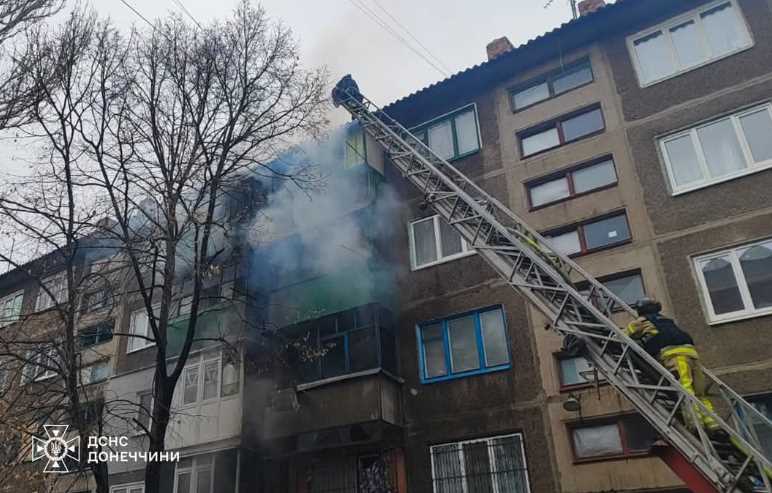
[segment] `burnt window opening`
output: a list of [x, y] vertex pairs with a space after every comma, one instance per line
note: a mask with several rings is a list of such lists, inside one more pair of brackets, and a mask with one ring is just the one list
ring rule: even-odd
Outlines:
[[295, 378], [301, 382], [310, 382], [363, 371], [380, 368], [396, 375], [397, 371], [396, 340], [391, 314], [384, 308], [376, 304], [369, 304], [282, 329], [293, 339], [293, 349], [299, 370]]

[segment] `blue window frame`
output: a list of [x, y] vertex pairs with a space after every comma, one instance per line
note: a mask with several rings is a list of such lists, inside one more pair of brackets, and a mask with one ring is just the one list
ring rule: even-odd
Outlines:
[[422, 383], [429, 383], [508, 369], [511, 364], [505, 318], [501, 306], [494, 306], [458, 315], [444, 319], [431, 321], [420, 324], [417, 328], [417, 336], [421, 377]]

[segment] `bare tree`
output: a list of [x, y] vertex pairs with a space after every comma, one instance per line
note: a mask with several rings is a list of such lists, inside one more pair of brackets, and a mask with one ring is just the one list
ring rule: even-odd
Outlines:
[[30, 84], [31, 80], [27, 76], [25, 69], [30, 64], [29, 53], [14, 45], [14, 41], [20, 33], [58, 12], [64, 4], [64, 0], [1, 0], [0, 5], [0, 64], [3, 69], [0, 76], [0, 128], [5, 128], [22, 123], [28, 119], [27, 109], [36, 101], [40, 94], [36, 84]]
[[[53, 28], [39, 26], [31, 31], [20, 70], [24, 75], [24, 86], [35, 88], [36, 101], [24, 110], [30, 119], [25, 132], [40, 144], [40, 162], [26, 176], [5, 185], [0, 196], [0, 224], [28, 253], [22, 260], [8, 252], [0, 252], [0, 259], [16, 269], [9, 274], [16, 276], [16, 281], [37, 288], [37, 301], [26, 303], [24, 317], [18, 308], [10, 309], [13, 324], [0, 335], [0, 358], [13, 376], [4, 396], [0, 422], [9, 432], [39, 432], [41, 423], [70, 423], [82, 438], [104, 427], [105, 401], [100, 384], [95, 386], [84, 370], [84, 366], [111, 356], [86, 354], [80, 343], [83, 333], [82, 297], [106, 276], [90, 268], [89, 264], [106, 251], [95, 236], [99, 230], [93, 200], [85, 195], [78, 175], [83, 146], [79, 138], [82, 112], [107, 59], [119, 56], [126, 47], [114, 29], [106, 22], [99, 22], [91, 11], [77, 9], [61, 24]], [[107, 464], [93, 461], [88, 466], [99, 493], [107, 493], [109, 489]], [[40, 258], [26, 262], [37, 254], [43, 254]]]
[[[151, 341], [156, 360], [152, 385], [153, 404], [147, 423], [132, 423], [146, 432], [149, 453], [165, 450], [175, 388], [196, 341], [228, 342], [227, 336], [201, 333], [199, 312], [208, 301], [207, 283], [222, 272], [230, 253], [228, 245], [242, 210], [227, 207], [231, 196], [243, 193], [244, 176], [267, 175], [292, 180], [298, 178], [270, 165], [278, 153], [291, 143], [317, 133], [326, 123], [326, 73], [302, 68], [290, 30], [269, 20], [264, 10], [245, 0], [227, 21], [192, 27], [177, 16], [156, 24], [151, 30], [123, 37], [89, 11], [76, 10], [58, 30], [39, 29], [30, 37], [23, 64], [25, 86], [36, 91], [36, 103], [24, 109], [31, 119], [26, 131], [42, 143], [42, 164], [30, 178], [7, 186], [0, 196], [0, 214], [5, 231], [26, 239], [26, 248], [49, 253], [38, 271], [3, 252], [1, 257], [56, 302], [44, 319], [38, 314], [15, 322], [20, 331], [8, 331], [0, 352], [17, 374], [30, 367], [57, 374], [58, 378], [38, 382], [35, 375], [24, 377], [38, 384], [15, 387], [27, 399], [6, 401], [9, 418], [27, 414], [31, 400], [45, 402], [51, 413], [68, 416], [84, 437], [94, 424], [82, 417], [92, 411], [83, 408], [101, 389], [83, 382], [78, 311], [84, 295], [100, 276], [88, 267], [91, 251], [111, 250], [112, 261], [121, 263], [113, 275], [103, 278], [117, 304], [140, 300], [150, 323], [148, 333], [114, 333], [131, 341]], [[190, 293], [190, 315], [182, 328], [179, 348], [172, 343], [170, 327], [183, 283]], [[103, 395], [98, 399], [99, 429], [108, 416], [136, 416], [136, 403], [117, 400], [108, 404]], [[145, 483], [147, 493], [159, 491], [160, 463], [147, 462]], [[99, 493], [109, 490], [106, 464], [89, 464]], [[56, 293], [46, 277], [52, 266], [62, 268], [66, 289]], [[29, 426], [41, 420], [40, 412], [24, 417]], [[35, 324], [56, 330], [22, 330]]]
[[[239, 187], [246, 173], [282, 174], [268, 163], [293, 140], [315, 134], [326, 122], [326, 73], [303, 70], [290, 30], [269, 20], [264, 10], [245, 0], [228, 20], [201, 27], [189, 25], [177, 16], [159, 23], [144, 36], [135, 36], [121, 74], [105, 74], [89, 108], [97, 113], [84, 117], [80, 135], [99, 171], [85, 174], [117, 224], [108, 231], [121, 246], [134, 277], [133, 291], [142, 301], [149, 320], [150, 333], [127, 335], [152, 341], [155, 346], [155, 368], [152, 417], [148, 431], [149, 453], [165, 450], [174, 392], [194, 342], [206, 337], [197, 331], [207, 278], [221, 269], [232, 219], [224, 206], [228, 194]], [[173, 317], [176, 288], [184, 281], [191, 286], [190, 315], [184, 328], [181, 348], [172, 354], [169, 322]], [[151, 461], [146, 468], [146, 492], [158, 492], [160, 465]], [[176, 357], [171, 368], [166, 364], [169, 357]]]

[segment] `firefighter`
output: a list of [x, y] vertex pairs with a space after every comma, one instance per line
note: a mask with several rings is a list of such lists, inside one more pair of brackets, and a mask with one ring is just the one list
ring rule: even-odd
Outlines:
[[[689, 334], [679, 328], [674, 321], [661, 315], [661, 305], [658, 301], [644, 297], [633, 306], [640, 317], [627, 326], [627, 334], [637, 341], [648, 353], [661, 362], [663, 366], [675, 375], [686, 391], [698, 398], [707, 409], [713, 412], [714, 408], [712, 402], [707, 398], [704, 377], [699, 360], [699, 356], [694, 346], [693, 340]], [[705, 414], [695, 407], [695, 411], [708, 432], [715, 433], [719, 431], [718, 423], [710, 416]]]
[[335, 107], [338, 107], [345, 100], [350, 97], [353, 97], [357, 102], [361, 103], [363, 100], [363, 96], [360, 91], [357, 84], [350, 74], [347, 74], [337, 83], [332, 92], [332, 100]]

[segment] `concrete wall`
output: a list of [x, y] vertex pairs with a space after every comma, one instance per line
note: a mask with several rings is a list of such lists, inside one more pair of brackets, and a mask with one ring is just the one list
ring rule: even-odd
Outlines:
[[[500, 128], [500, 146], [505, 182], [508, 186], [510, 207], [540, 232], [579, 222], [619, 210], [626, 210], [632, 240], [625, 244], [578, 257], [577, 262], [597, 277], [640, 269], [646, 293], [669, 303], [661, 278], [650, 220], [642, 207], [643, 195], [627, 144], [624, 121], [615, 86], [604, 52], [596, 45], [564, 54], [563, 60], [552, 60], [502, 82], [495, 90], [497, 116]], [[562, 406], [569, 392], [561, 392], [556, 355], [561, 345], [560, 337], [543, 329], [547, 320], [529, 307], [530, 328], [533, 332], [538, 355], [537, 366], [545, 394], [551, 443], [558, 470], [560, 492], [629, 491], [678, 486], [679, 480], [657, 459], [648, 457], [578, 463], [574, 458], [567, 425], [577, 420], [577, 414], [565, 411]], [[526, 182], [607, 155], [614, 158], [618, 180], [617, 185], [533, 210], [529, 209]], [[597, 135], [525, 158], [520, 155], [517, 132], [596, 103], [601, 106], [606, 129]], [[514, 111], [510, 99], [510, 90], [532, 79], [588, 57], [594, 73], [594, 82], [520, 111]], [[632, 410], [631, 406], [609, 386], [603, 386], [599, 396], [593, 388], [573, 390], [582, 401], [582, 419], [616, 415]]]
[[[410, 221], [431, 215], [431, 210], [420, 207], [421, 198], [405, 180], [398, 176], [394, 167], [386, 167], [386, 178], [403, 199], [399, 231], [394, 240], [394, 254], [399, 270], [399, 354], [405, 406], [405, 449], [409, 492], [432, 492], [430, 446], [438, 444], [519, 432], [523, 434], [531, 491], [546, 492], [556, 489], [539, 374], [536, 370], [535, 346], [522, 299], [502, 282], [480, 257], [473, 255], [414, 271], [410, 270], [407, 226]], [[501, 305], [505, 314], [513, 369], [439, 382], [423, 384], [420, 380], [416, 326], [425, 321], [442, 318], [493, 305]], [[480, 95], [457, 94], [455, 99], [438, 102], [402, 124], [410, 127], [471, 103], [476, 105], [481, 141], [480, 151], [451, 163], [497, 198], [506, 202], [508, 192], [504, 178], [495, 95], [488, 92]]]
[[[695, 338], [705, 364], [714, 369], [729, 383], [744, 394], [771, 391], [772, 348], [765, 344], [758, 344], [769, 330], [770, 316], [764, 316], [718, 324], [709, 324], [705, 297], [701, 291], [693, 261], [694, 256], [772, 237], [772, 170], [766, 170], [679, 195], [673, 196], [656, 140], [660, 136], [748, 107], [769, 101], [772, 90], [772, 67], [769, 62], [772, 55], [772, 8], [766, 0], [737, 0], [754, 42], [750, 49], [645, 88], [639, 88], [624, 38], [651, 24], [637, 24], [626, 27], [603, 43], [620, 96], [627, 136], [636, 171], [644, 191], [644, 203], [655, 232], [654, 245], [672, 303], [672, 314]], [[679, 12], [706, 2], [689, 0], [678, 5]]]

